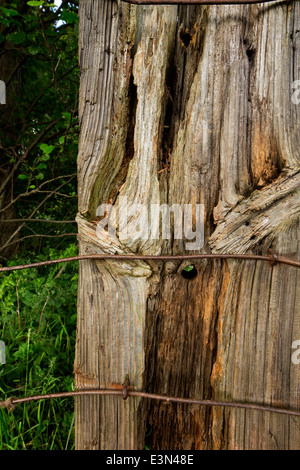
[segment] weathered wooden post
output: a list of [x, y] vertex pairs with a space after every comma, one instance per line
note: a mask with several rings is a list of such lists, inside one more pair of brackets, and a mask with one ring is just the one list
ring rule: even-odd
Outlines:
[[[295, 257], [299, 249], [299, 199], [300, 107], [292, 98], [300, 70], [299, 24], [300, 2], [244, 6], [137, 6], [111, 0], [80, 0], [80, 140], [78, 161], [79, 193], [78, 222], [81, 254], [106, 253], [177, 254], [198, 252], [229, 253], [267, 253], [270, 247], [277, 253]], [[293, 341], [300, 339], [298, 274], [296, 268], [251, 261], [195, 261], [194, 279], [187, 279], [181, 274], [188, 262], [122, 262], [86, 260], [81, 262], [78, 301], [78, 325], [75, 370], [76, 388], [121, 387], [127, 373], [133, 388], [175, 396], [238, 401], [296, 408], [300, 406], [299, 382], [300, 368], [291, 361]], [[299, 418], [248, 410], [215, 408], [147, 402], [132, 397], [76, 397], [76, 449], [143, 449], [146, 423], [152, 424], [152, 449], [299, 449]], [[200, 250], [187, 251], [185, 238], [157, 238], [146, 236], [147, 223], [134, 236], [133, 227], [145, 208], [149, 210], [151, 205], [201, 204], [204, 209], [204, 241]], [[121, 227], [117, 227], [116, 236], [98, 228], [98, 207], [105, 202], [122, 211], [124, 199], [129, 209], [127, 237], [120, 237]]]

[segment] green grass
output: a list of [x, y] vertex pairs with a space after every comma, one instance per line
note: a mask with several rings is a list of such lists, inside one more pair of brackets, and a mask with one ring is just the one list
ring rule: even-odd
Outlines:
[[[6, 365], [0, 365], [0, 399], [3, 400], [10, 396], [16, 397], [73, 390], [73, 368], [76, 332], [76, 310], [78, 271], [78, 262], [74, 262], [0, 274], [0, 339], [4, 341], [6, 346]], [[74, 403], [72, 398], [65, 399], [41, 400], [19, 405], [10, 414], [7, 409], [0, 409], [0, 450], [74, 450]], [[77, 255], [77, 248], [75, 244], [62, 251], [47, 249], [38, 256], [31, 255], [27, 258], [16, 257], [10, 261], [9, 265], [20, 264], [53, 258], [72, 256]]]

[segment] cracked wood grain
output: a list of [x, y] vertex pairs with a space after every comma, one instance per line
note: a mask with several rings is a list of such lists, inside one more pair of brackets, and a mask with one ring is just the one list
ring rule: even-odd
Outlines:
[[[292, 102], [293, 82], [300, 78], [300, 48], [299, 39], [300, 3], [236, 6], [138, 6], [107, 0], [83, 0], [80, 6], [80, 39], [81, 63], [80, 111], [81, 128], [78, 161], [79, 199], [78, 228], [81, 254], [96, 253], [185, 254], [185, 239], [152, 240], [133, 235], [124, 240], [97, 229], [97, 206], [105, 202], [120, 208], [120, 198], [125, 196], [131, 204], [203, 204], [205, 209], [203, 253], [249, 253], [266, 254], [271, 247], [278, 254], [299, 258], [299, 107]], [[299, 369], [291, 360], [291, 343], [300, 337], [299, 306], [299, 275], [296, 268], [249, 261], [197, 260], [197, 277], [191, 282], [180, 275], [187, 262], [80, 261], [75, 379], [77, 388], [109, 386], [119, 387], [128, 372], [133, 387], [150, 392], [177, 396], [236, 401], [299, 408]], [[149, 444], [152, 449], [299, 449], [299, 418], [266, 415], [261, 412], [157, 403], [134, 399], [127, 403], [114, 397], [76, 397], [76, 448], [81, 449], [143, 449], [146, 424], [153, 426]], [[136, 221], [140, 212], [132, 211], [130, 222]]]

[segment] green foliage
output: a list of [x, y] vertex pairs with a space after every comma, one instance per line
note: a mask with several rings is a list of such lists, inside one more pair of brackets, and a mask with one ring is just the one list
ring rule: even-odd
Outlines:
[[3, 7], [0, 7], [1, 12], [3, 16], [2, 21], [5, 24], [10, 24], [5, 21], [4, 22], [4, 18], [8, 18], [10, 17], [17, 16], [19, 15], [18, 11], [11, 9]]
[[28, 1], [27, 4], [28, 5], [33, 7], [38, 6], [42, 6], [44, 3], [44, 1], [40, 1], [35, 0], [31, 1]]
[[[27, 395], [73, 390], [73, 368], [76, 330], [76, 304], [78, 273], [78, 264], [74, 262], [13, 272], [0, 277], [0, 339], [6, 343], [6, 365], [0, 365], [0, 392], [3, 399], [8, 396], [21, 397]], [[74, 448], [74, 414], [72, 398], [31, 402], [20, 405], [11, 413], [0, 408], [0, 449], [61, 450]], [[41, 260], [72, 256], [77, 255], [77, 248], [74, 244], [62, 251], [49, 248], [34, 259]], [[17, 257], [10, 261], [9, 265], [21, 264], [32, 261], [32, 257], [26, 258]]]
[[191, 272], [194, 268], [194, 266], [192, 265], [190, 265], [184, 268], [185, 273], [186, 272]]
[[[23, 1], [9, 2], [0, 7], [0, 43], [2, 63], [5, 70], [13, 70], [13, 74], [7, 78], [8, 103], [0, 117], [0, 147], [1, 175], [11, 175], [7, 182], [9, 204], [14, 203], [19, 219], [29, 219], [74, 220], [77, 211], [76, 164], [78, 144], [78, 90], [79, 86], [78, 67], [78, 1], [63, 2], [59, 8], [55, 7], [52, 1]], [[10, 396], [18, 397], [69, 390], [73, 389], [73, 368], [76, 330], [76, 308], [78, 263], [75, 262], [0, 274], [0, 339], [6, 343], [6, 365], [0, 365], [0, 400]], [[11, 450], [15, 449], [50, 450], [74, 449], [74, 404], [71, 398], [31, 402], [20, 405], [11, 413], [4, 409], [0, 409], [0, 449]], [[8, 265], [25, 264], [30, 262], [77, 255], [77, 246], [74, 237], [59, 238], [64, 234], [76, 231], [76, 224], [22, 223], [18, 254], [8, 261], [0, 252], [0, 262]]]
[[[62, 176], [76, 174], [76, 162], [78, 147], [78, 91], [79, 87], [78, 66], [78, 1], [63, 2], [58, 9], [51, 0], [6, 3], [0, 10], [0, 43], [3, 65], [6, 57], [9, 65], [11, 60], [18, 63], [7, 87], [8, 96], [10, 89], [17, 89], [7, 106], [8, 118], [0, 118], [0, 150], [1, 170], [3, 174], [11, 172], [12, 178], [6, 182], [11, 200], [17, 202], [19, 218], [30, 218], [36, 207], [40, 207], [34, 218], [60, 220], [75, 219], [77, 207], [76, 190], [76, 177], [61, 188], [61, 184], [68, 181]], [[22, 238], [27, 237], [20, 249], [30, 249], [37, 247], [37, 241], [33, 239], [33, 234], [50, 235], [72, 232], [73, 228], [67, 226], [57, 231], [54, 226], [44, 225], [37, 226], [27, 223], [22, 229]], [[38, 241], [38, 250], [45, 247], [43, 238]]]

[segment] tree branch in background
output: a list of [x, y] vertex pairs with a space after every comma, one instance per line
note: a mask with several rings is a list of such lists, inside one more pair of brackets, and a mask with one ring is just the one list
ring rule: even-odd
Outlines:
[[[32, 143], [25, 152], [13, 166], [13, 167], [7, 176], [4, 180], [0, 188], [0, 196], [5, 190], [7, 185], [13, 177], [16, 171], [28, 156], [31, 151], [35, 148], [42, 139], [46, 133], [56, 125], [59, 120], [60, 119], [56, 119], [49, 124], [49, 125], [44, 128]], [[0, 148], [4, 150], [4, 148], [3, 148], [0, 143]]]
[[76, 223], [76, 221], [74, 220], [60, 220], [42, 219], [34, 219], [29, 218], [25, 219], [17, 219], [3, 220], [2, 218], [1, 222], [9, 223], [22, 222], [37, 222], [44, 223], [63, 224]]
[[[56, 235], [38, 234], [29, 235], [18, 239], [18, 242], [20, 242], [26, 239], [33, 238], [59, 238], [69, 236], [76, 236], [79, 234], [75, 232], [71, 233], [69, 233]], [[16, 243], [14, 240], [13, 242], [8, 243], [4, 246], [6, 247]], [[1, 251], [2, 247], [0, 250]]]
[[50, 193], [62, 196], [69, 197], [75, 197], [77, 196], [67, 195], [62, 193], [58, 193], [56, 190], [50, 191], [40, 191], [43, 186], [59, 179], [68, 178], [69, 178], [73, 179], [76, 175], [76, 173], [73, 174], [60, 176], [46, 181], [42, 183], [39, 187], [39, 188], [32, 189], [31, 191], [27, 191], [18, 195], [15, 199], [11, 200], [11, 202], [4, 207], [5, 208], [0, 209], [0, 213], [5, 211], [12, 205], [16, 203], [19, 199], [37, 194], [38, 193], [44, 193], [48, 194]]
[[[63, 183], [58, 187], [56, 191], [51, 191], [37, 206], [32, 212], [30, 216], [29, 215], [29, 219], [33, 218], [33, 217], [38, 211], [53, 194], [66, 185], [71, 182], [74, 177], [74, 176], [70, 178], [69, 179], [69, 180]], [[25, 222], [21, 224], [9, 238], [5, 244], [1, 247], [0, 248], [0, 253], [8, 246], [12, 240], [21, 230], [25, 225], [27, 223]]]

